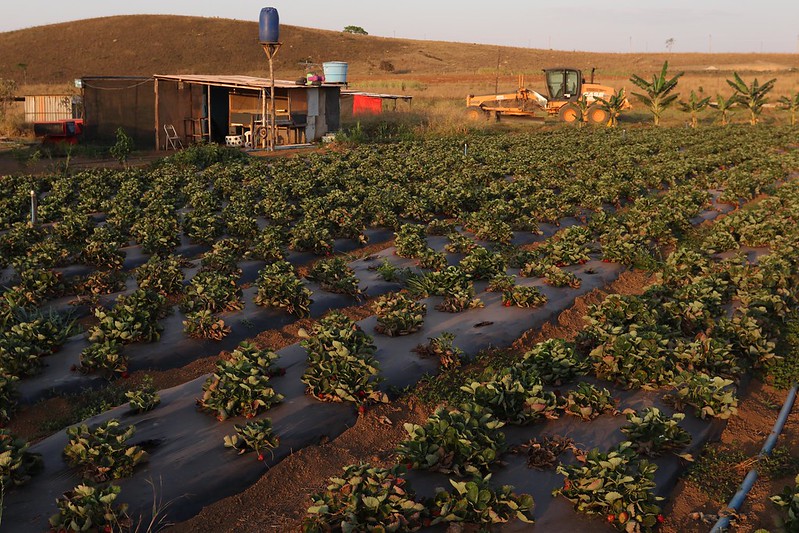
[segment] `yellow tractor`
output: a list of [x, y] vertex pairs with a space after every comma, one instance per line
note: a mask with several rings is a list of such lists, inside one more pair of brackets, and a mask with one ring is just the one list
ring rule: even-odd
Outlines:
[[[557, 115], [563, 122], [572, 123], [579, 121], [583, 114], [579, 104], [584, 96], [588, 105], [583, 121], [605, 124], [609, 119], [609, 113], [595, 102], [598, 98], [607, 99], [616, 93], [614, 88], [594, 83], [594, 68], [591, 72], [591, 82], [586, 82], [579, 69], [560, 67], [545, 69], [547, 96], [524, 87], [524, 76], [519, 76], [519, 87], [515, 93], [478, 96], [468, 95], [466, 101], [468, 118], [475, 120], [490, 118], [498, 119], [504, 115], [510, 116], [541, 117], [548, 115]], [[624, 110], [632, 106], [625, 100]]]

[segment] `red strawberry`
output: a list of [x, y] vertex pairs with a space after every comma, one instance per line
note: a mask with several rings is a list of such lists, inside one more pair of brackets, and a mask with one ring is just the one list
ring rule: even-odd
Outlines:
[[615, 519], [616, 518], [614, 514], [608, 514], [607, 517], [607, 521], [610, 523], [612, 523]]
[[606, 259], [602, 259], [602, 262], [606, 263], [610, 263], [611, 261], [610, 259], [604, 258]]
[[129, 373], [126, 371], [125, 371], [121, 373], [121, 377], [125, 379], [129, 378]]
[[259, 454], [257, 458], [258, 461], [264, 461], [264, 457], [263, 454]]
[[665, 517], [661, 514], [658, 514], [656, 518], [659, 523], [663, 523], [666, 521]]
[[429, 518], [425, 518], [422, 523], [423, 527], [430, 527], [431, 523], [431, 521]]
[[366, 411], [366, 407], [362, 405], [361, 404], [358, 408], [358, 412], [359, 416], [363, 416], [364, 415]]
[[510, 307], [512, 305], [510, 301], [507, 301], [503, 302], [503, 304], [505, 307]]

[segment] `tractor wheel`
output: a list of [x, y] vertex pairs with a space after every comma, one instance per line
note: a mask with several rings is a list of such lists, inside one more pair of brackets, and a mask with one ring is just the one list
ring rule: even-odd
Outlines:
[[465, 114], [467, 119], [474, 122], [481, 121], [486, 121], [488, 118], [488, 113], [481, 108], [476, 106], [467, 107]]
[[564, 105], [559, 109], [558, 114], [559, 118], [563, 121], [571, 124], [579, 122], [581, 118], [581, 113], [579, 108], [573, 104], [569, 103]]
[[596, 105], [592, 105], [587, 109], [588, 120], [593, 123], [603, 125], [608, 123], [610, 116], [608, 111]]

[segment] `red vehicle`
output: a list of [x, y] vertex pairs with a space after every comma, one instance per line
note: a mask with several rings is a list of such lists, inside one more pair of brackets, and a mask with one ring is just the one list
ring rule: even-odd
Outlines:
[[47, 144], [64, 143], [73, 145], [78, 143], [78, 137], [82, 134], [83, 128], [83, 119], [64, 119], [55, 121], [39, 122], [34, 123], [34, 133], [37, 138], [42, 138], [42, 143]]

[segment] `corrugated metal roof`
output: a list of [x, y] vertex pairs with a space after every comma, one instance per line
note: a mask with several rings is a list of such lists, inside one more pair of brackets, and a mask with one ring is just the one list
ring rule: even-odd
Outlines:
[[[236, 75], [200, 75], [178, 74], [176, 75], [154, 75], [156, 79], [215, 85], [244, 88], [259, 89], [270, 88], [270, 80], [265, 78]], [[275, 88], [313, 88], [313, 86], [298, 85], [293, 81], [275, 79]], [[339, 86], [337, 85], [322, 85], [322, 87], [331, 86]]]
[[380, 93], [365, 92], [361, 91], [349, 90], [342, 90], [341, 93], [343, 95], [356, 95], [372, 97], [376, 97], [384, 99], [402, 99], [409, 100], [413, 99], [413, 96], [407, 95], [400, 95]]

